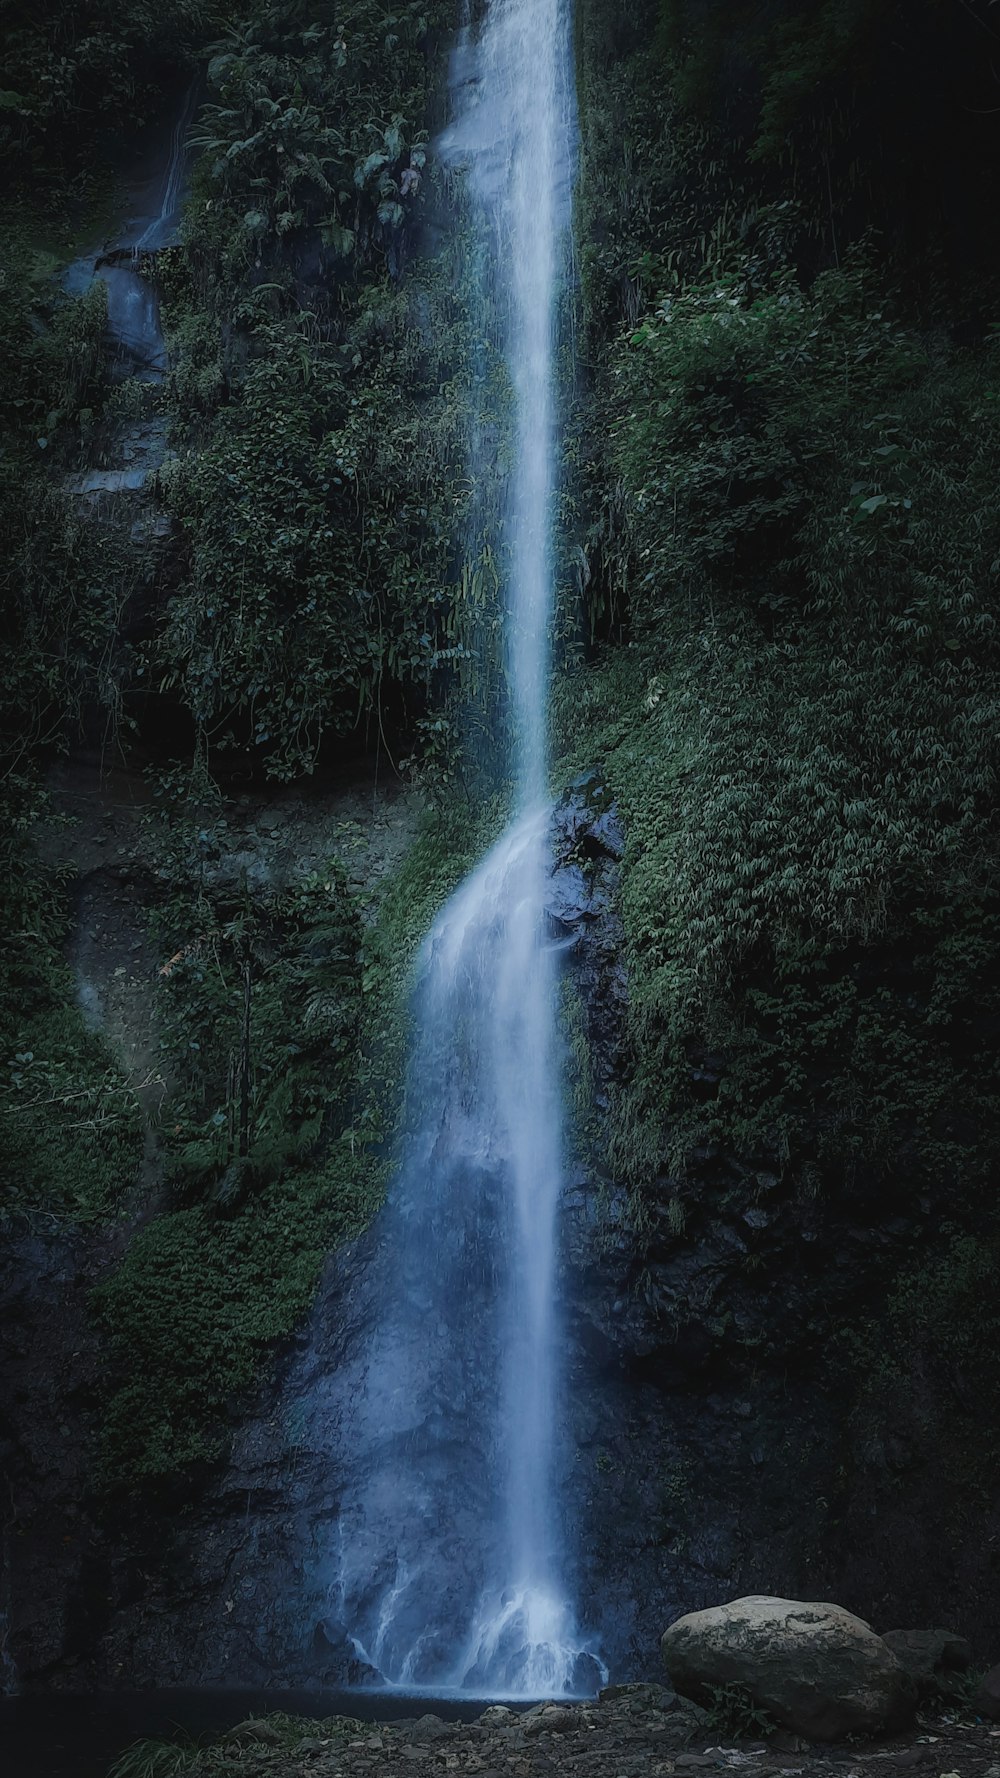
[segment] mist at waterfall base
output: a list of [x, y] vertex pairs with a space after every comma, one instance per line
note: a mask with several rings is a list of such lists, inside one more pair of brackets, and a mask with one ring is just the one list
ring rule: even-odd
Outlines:
[[443, 1694], [453, 1689], [494, 1697], [547, 1697], [592, 1693], [607, 1673], [578, 1626], [570, 1597], [571, 1539], [557, 1509], [568, 1454], [561, 1427], [556, 1292], [556, 1217], [562, 1178], [561, 1096], [555, 1016], [555, 960], [543, 919], [550, 813], [545, 799], [552, 507], [557, 441], [553, 385], [554, 315], [568, 232], [574, 127], [569, 8], [562, 0], [494, 0], [478, 33], [464, 31], [452, 68], [457, 117], [439, 146], [445, 160], [464, 168], [490, 252], [491, 295], [505, 321], [504, 349], [515, 400], [515, 454], [507, 501], [507, 645], [515, 810], [513, 824], [439, 915], [420, 955], [404, 1161], [380, 1225], [380, 1241], [392, 1259], [392, 1284], [361, 1354], [337, 1457], [340, 1496], [330, 1606], [370, 1683]]

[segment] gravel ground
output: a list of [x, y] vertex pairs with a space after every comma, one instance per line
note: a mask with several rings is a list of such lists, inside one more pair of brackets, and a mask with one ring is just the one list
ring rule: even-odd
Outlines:
[[544, 1704], [520, 1713], [492, 1705], [474, 1723], [449, 1723], [432, 1714], [390, 1725], [355, 1724], [344, 1718], [309, 1723], [275, 1716], [243, 1724], [178, 1768], [178, 1777], [207, 1778], [224, 1773], [273, 1778], [352, 1778], [394, 1772], [479, 1774], [479, 1778], [541, 1778], [552, 1773], [570, 1778], [679, 1778], [717, 1771], [784, 1775], [788, 1778], [885, 1778], [911, 1767], [927, 1778], [1000, 1778], [1000, 1727], [957, 1716], [920, 1718], [910, 1733], [876, 1743], [811, 1746], [783, 1732], [756, 1739], [727, 1740], [703, 1713], [656, 1686], [621, 1687], [594, 1704]]

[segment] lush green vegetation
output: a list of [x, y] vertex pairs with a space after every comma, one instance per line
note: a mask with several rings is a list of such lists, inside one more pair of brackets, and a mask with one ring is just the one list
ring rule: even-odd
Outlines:
[[[127, 1205], [143, 1148], [138, 1105], [112, 1053], [83, 1023], [62, 957], [69, 886], [38, 859], [48, 765], [68, 745], [119, 747], [165, 787], [147, 845], [166, 1107], [157, 1139], [160, 1196], [95, 1299], [112, 1367], [101, 1466], [106, 1487], [164, 1480], [220, 1451], [234, 1400], [309, 1303], [324, 1254], [377, 1204], [398, 1104], [407, 964], [422, 927], [497, 813], [463, 812], [478, 730], [502, 705], [494, 486], [469, 486], [469, 435], [503, 466], [506, 389], [469, 291], [462, 199], [430, 157], [452, 6], [291, 0], [139, 6], [78, 0], [45, 14], [6, 9], [0, 142], [52, 198], [40, 219], [13, 193], [0, 280], [4, 439], [0, 481], [0, 765], [8, 975], [0, 988], [7, 1211], [99, 1222]], [[678, 1238], [706, 1155], [735, 1155], [747, 1181], [776, 1174], [791, 1196], [893, 1206], [928, 1191], [955, 1226], [934, 1290], [904, 1270], [894, 1283], [884, 1338], [901, 1353], [919, 1300], [954, 1329], [995, 1269], [987, 1181], [997, 1158], [998, 1102], [981, 1057], [997, 1028], [1000, 931], [996, 832], [1000, 413], [994, 213], [1000, 174], [987, 36], [996, 29], [982, 0], [851, 0], [840, 4], [579, 0], [581, 358], [565, 513], [580, 516], [585, 620], [578, 648], [567, 595], [559, 619], [567, 670], [556, 697], [568, 757], [605, 766], [629, 833], [622, 896], [632, 1000], [608, 1157], [638, 1209], [661, 1200]], [[103, 295], [61, 296], [52, 278], [127, 150], [129, 127], [203, 68], [184, 238], [156, 263], [172, 369], [152, 395], [112, 385], [103, 348]], [[258, 784], [360, 756], [414, 771], [438, 802], [400, 871], [370, 904], [349, 889], [336, 845], [324, 869], [271, 882], [227, 870], [228, 773], [248, 759]], [[173, 525], [168, 552], [124, 519], [95, 524], [63, 490], [63, 475], [110, 454], [143, 409], [167, 421], [171, 451], [155, 497]], [[584, 1023], [568, 995], [579, 1119], [594, 1116]]]
[[[615, 1103], [611, 1164], [638, 1206], [685, 1206], [718, 1156], [733, 1158], [747, 1199], [776, 1177], [787, 1197], [888, 1215], [924, 1199], [951, 1221], [962, 1265], [938, 1263], [933, 1301], [943, 1329], [971, 1312], [970, 1276], [996, 1278], [991, 1226], [1000, 1105], [982, 1054], [996, 1030], [1000, 943], [995, 816], [997, 771], [1000, 410], [995, 244], [980, 224], [1000, 186], [1000, 147], [982, 55], [988, 10], [867, 0], [847, 6], [721, 4], [709, 13], [676, 0], [639, 8], [582, 0], [579, 54], [583, 166], [580, 215], [589, 387], [582, 421], [582, 508], [589, 513], [588, 661], [559, 688], [564, 731], [579, 761], [601, 758], [622, 804], [628, 837], [622, 898], [631, 986], [626, 1064]], [[905, 1351], [904, 1319], [927, 1293], [904, 1248], [890, 1316], [877, 1337]], [[976, 1316], [968, 1338], [989, 1350], [987, 1323]]]
[[5, 0], [0, 10], [0, 35], [3, 45], [3, 87], [0, 91], [0, 151], [12, 173], [10, 197], [32, 199], [31, 180], [57, 181], [48, 194], [54, 213], [88, 195], [132, 125], [160, 109], [164, 79], [182, 68], [210, 31], [220, 28], [234, 9], [224, 0], [64, 0], [50, 7], [29, 8], [14, 0]]
[[84, 1223], [105, 1220], [121, 1209], [135, 1180], [142, 1149], [142, 1119], [139, 1104], [107, 1043], [87, 1029], [72, 1002], [73, 986], [66, 968], [51, 951], [40, 969], [36, 958], [30, 973], [15, 965], [0, 983], [0, 1042], [3, 1052], [3, 1073], [0, 1079], [0, 1218], [5, 1225], [47, 1226], [54, 1217]]
[[[0, 613], [8, 643], [1, 668], [4, 913], [12, 944], [0, 1004], [5, 1051], [0, 1106], [8, 1131], [2, 1205], [20, 1217], [100, 1222], [129, 1207], [139, 1226], [94, 1298], [110, 1366], [99, 1475], [106, 1490], [163, 1482], [222, 1450], [231, 1406], [271, 1346], [307, 1309], [325, 1253], [370, 1216], [382, 1190], [399, 1103], [410, 956], [426, 922], [495, 817], [448, 808], [459, 774], [454, 709], [497, 679], [490, 504], [472, 510], [465, 464], [468, 423], [500, 424], [503, 384], [480, 354], [474, 395], [460, 200], [428, 166], [451, 7], [344, 5], [327, 21], [301, 0], [263, 0], [246, 10], [188, 0], [155, 10], [98, 0], [30, 20], [20, 9], [0, 23], [6, 53], [0, 131], [22, 174], [3, 224], [0, 335], [5, 361]], [[116, 1055], [85, 1025], [62, 953], [69, 918], [67, 873], [43, 866], [37, 842], [53, 823], [45, 779], [53, 758], [82, 744], [146, 769], [159, 788], [138, 863], [151, 882], [147, 940], [158, 964], [155, 1022], [167, 1095], [154, 1135], [153, 1206], [132, 1195], [144, 1149], [141, 1108]], [[172, 367], [163, 389], [115, 383], [104, 346], [104, 288], [71, 299], [53, 277], [88, 231], [142, 119], [162, 115], [163, 93], [179, 94], [199, 63], [205, 68], [183, 242], [156, 260]], [[435, 802], [402, 870], [369, 904], [349, 890], [335, 840], [325, 868], [269, 880], [229, 870], [231, 806], [216, 782], [238, 756], [264, 777], [289, 779], [335, 759], [344, 752], [418, 772]], [[95, 512], [63, 489], [67, 472], [114, 461], [132, 427], [155, 414], [168, 424], [172, 450], [152, 510]], [[171, 548], [158, 548], [154, 519], [168, 514]], [[478, 658], [471, 640], [485, 614], [486, 652]]]
[[207, 67], [210, 95], [196, 135], [200, 149], [184, 246], [168, 276], [169, 319], [177, 357], [169, 394], [180, 457], [166, 491], [188, 543], [190, 557], [154, 652], [161, 689], [176, 689], [210, 746], [251, 748], [273, 775], [289, 776], [311, 767], [324, 736], [370, 726], [391, 750], [415, 745], [450, 772], [441, 700], [471, 654], [472, 626], [457, 589], [469, 510], [465, 443], [471, 400], [469, 296], [461, 274], [461, 228], [431, 257], [418, 251], [428, 207], [442, 205], [441, 177], [427, 168], [426, 141], [441, 69], [435, 33], [451, 14], [410, 3], [384, 17], [365, 3], [340, 8], [336, 30], [317, 23], [308, 4], [259, 9], [221, 44]]
[[[206, 886], [212, 860], [223, 856], [225, 814], [175, 803], [164, 808], [158, 841], [174, 892], [154, 916], [164, 962], [159, 971], [163, 1065], [171, 1083], [160, 1134], [170, 1201], [132, 1240], [123, 1259], [96, 1291], [94, 1305], [106, 1338], [110, 1383], [99, 1457], [99, 1485], [108, 1492], [169, 1484], [223, 1452], [233, 1412], [267, 1354], [307, 1312], [326, 1254], [364, 1227], [382, 1199], [401, 1105], [412, 956], [434, 912], [474, 857], [489, 827], [479, 828], [430, 810], [398, 871], [367, 905], [347, 890], [341, 857], [282, 892], [251, 893], [246, 883]], [[176, 856], [190, 848], [201, 858], [201, 879]]]
[[0, 280], [0, 334], [5, 350], [4, 431], [0, 457], [0, 631], [0, 901], [4, 924], [3, 962], [0, 968], [0, 1041], [2, 1045], [0, 1215], [33, 1221], [56, 1214], [89, 1222], [121, 1207], [136, 1173], [142, 1145], [138, 1105], [109, 1049], [84, 1023], [62, 952], [69, 922], [65, 873], [35, 847], [40, 828], [52, 819], [41, 768], [59, 739], [77, 727], [85, 710], [98, 710], [103, 721], [116, 704], [108, 659], [135, 565], [114, 534], [98, 540], [52, 483], [44, 462], [50, 434], [79, 425], [100, 383], [100, 308], [94, 299], [55, 304], [46, 281], [52, 266], [13, 239]]

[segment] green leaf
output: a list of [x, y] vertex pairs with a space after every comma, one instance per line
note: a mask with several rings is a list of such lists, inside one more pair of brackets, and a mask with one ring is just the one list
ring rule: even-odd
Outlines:
[[355, 235], [353, 230], [342, 225], [336, 218], [320, 223], [320, 235], [324, 245], [340, 257], [347, 258], [354, 249]]
[[375, 152], [367, 156], [365, 160], [358, 163], [355, 170], [355, 184], [359, 189], [363, 189], [370, 179], [388, 165], [389, 157], [385, 153]]

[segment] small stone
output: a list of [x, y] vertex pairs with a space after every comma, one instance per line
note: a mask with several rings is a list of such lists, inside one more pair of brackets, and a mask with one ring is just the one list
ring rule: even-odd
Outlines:
[[909, 1630], [887, 1631], [882, 1638], [906, 1671], [912, 1676], [922, 1697], [929, 1699], [956, 1695], [954, 1674], [967, 1671], [972, 1661], [972, 1649], [965, 1639], [948, 1629], [935, 1628], [923, 1631]]
[[529, 1736], [537, 1736], [543, 1733], [565, 1733], [577, 1728], [581, 1719], [579, 1710], [557, 1705], [543, 1705], [538, 1710], [528, 1713], [524, 1720], [524, 1733]]
[[803, 1751], [807, 1744], [799, 1737], [785, 1731], [778, 1731], [770, 1737], [770, 1745], [773, 1750], [784, 1753], [797, 1753]]
[[264, 1720], [251, 1719], [236, 1726], [227, 1734], [227, 1740], [238, 1745], [253, 1744], [275, 1747], [283, 1745], [283, 1737], [281, 1733]]
[[429, 1713], [417, 1719], [410, 1731], [411, 1740], [422, 1742], [429, 1742], [452, 1736], [453, 1728], [436, 1715]]
[[495, 1705], [487, 1708], [478, 1719], [479, 1724], [495, 1729], [504, 1729], [516, 1726], [519, 1719], [517, 1713], [509, 1707], [501, 1705]]

